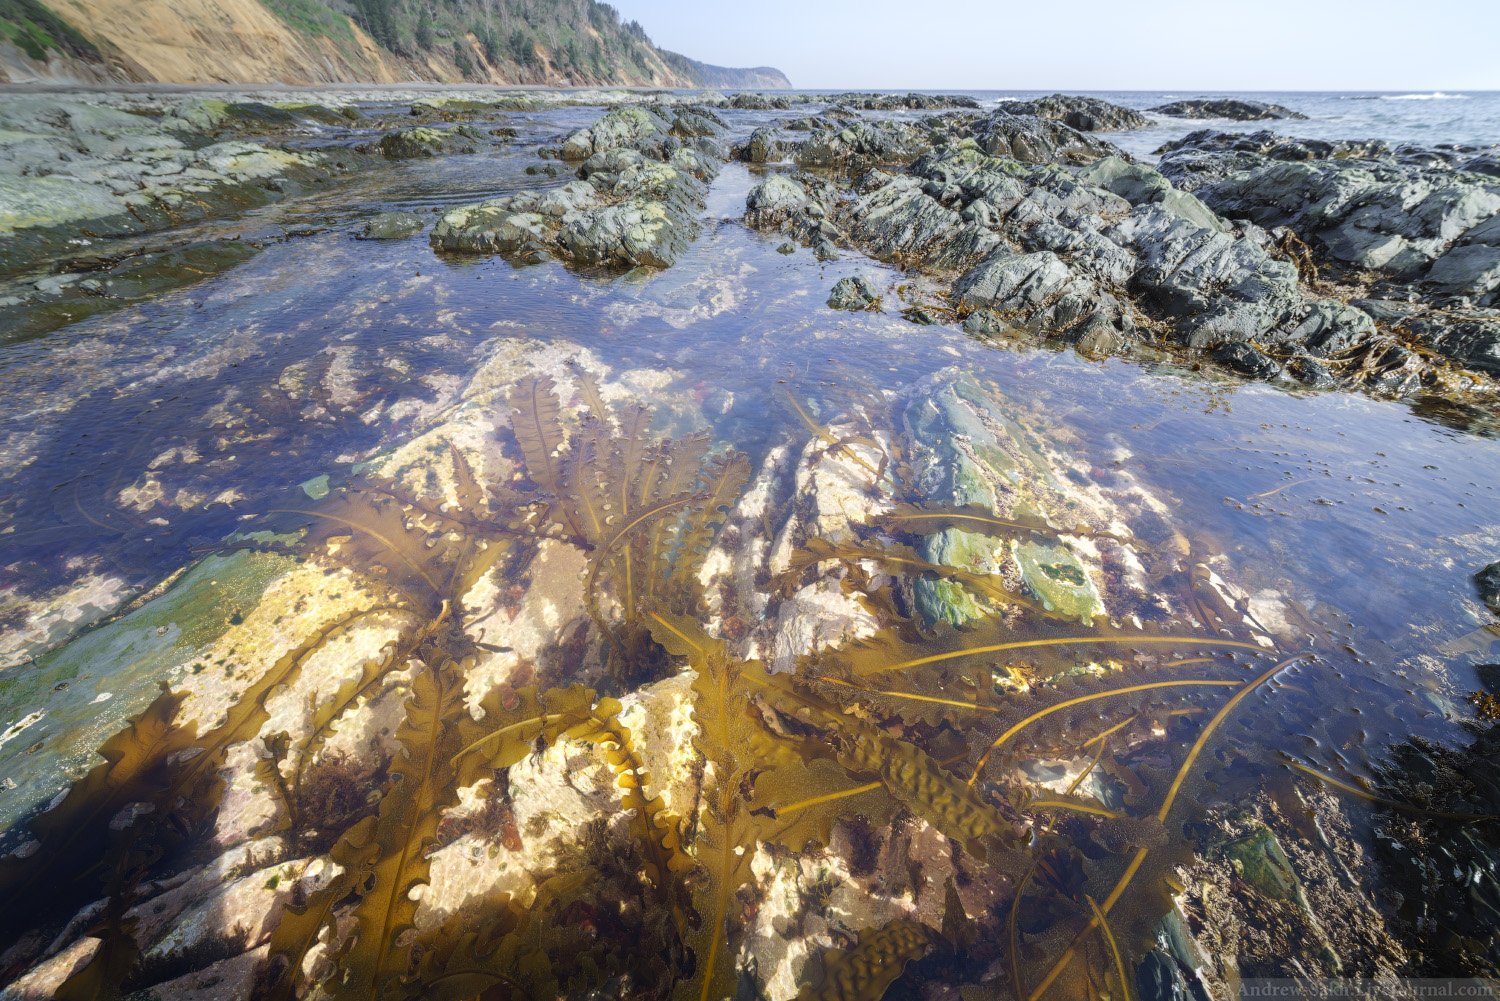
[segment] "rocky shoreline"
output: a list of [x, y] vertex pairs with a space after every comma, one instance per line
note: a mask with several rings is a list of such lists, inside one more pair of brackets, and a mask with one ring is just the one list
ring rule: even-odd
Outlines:
[[[138, 594], [69, 565], [70, 586], [3, 613], [25, 627], [6, 662], [49, 695], [62, 746], [19, 717], [0, 737], [18, 753], [5, 787], [3, 1001], [119, 994], [146, 1001], [363, 996], [459, 999], [497, 989], [544, 997], [881, 997], [891, 985], [929, 1001], [1057, 983], [1056, 995], [1229, 1000], [1243, 977], [1390, 977], [1499, 970], [1494, 826], [1451, 822], [1494, 809], [1493, 677], [1466, 702], [1466, 675], [1435, 656], [1398, 665], [1424, 712], [1466, 720], [1474, 740], [1457, 750], [1408, 741], [1372, 791], [1292, 760], [1260, 739], [1265, 714], [1217, 729], [1246, 696], [1313, 702], [1268, 710], [1311, 748], [1358, 746], [1322, 716], [1335, 677], [1360, 658], [1323, 596], [1293, 593], [1272, 560], [1181, 532], [1177, 498], [1137, 476], [1128, 447], [1085, 449], [1018, 387], [1007, 391], [944, 355], [920, 380], [812, 401], [781, 385], [790, 423], [749, 457], [716, 420], [772, 401], [739, 401], [669, 355], [605, 363], [611, 317], [629, 309], [729, 314], [742, 307], [728, 288], [600, 312], [598, 343], [498, 319], [455, 377], [388, 359], [400, 392], [363, 397], [355, 348], [272, 374], [293, 424], [340, 408], [384, 430], [266, 511], [243, 512], [223, 552], [177, 567]], [[1140, 112], [1066, 94], [983, 109], [962, 95], [537, 94], [410, 96], [369, 103], [42, 100], [0, 112], [2, 316], [42, 316], [31, 335], [198, 280], [255, 254], [248, 239], [175, 241], [179, 233], [426, 163], [476, 163], [542, 133], [534, 162], [500, 190], [331, 224], [352, 240], [395, 241], [463, 268], [493, 255], [521, 268], [622, 286], [678, 266], [713, 227], [783, 244], [785, 268], [888, 262], [911, 279], [894, 288], [844, 271], [807, 304], [806, 368], [835, 353], [838, 327], [903, 309], [888, 351], [921, 351], [926, 324], [957, 326], [979, 341], [1064, 344], [1087, 358], [1160, 358], [1304, 389], [1493, 403], [1500, 369], [1500, 193], [1493, 149], [1423, 149], [1194, 131], [1148, 166], [1108, 140], [1147, 121]], [[205, 460], [174, 446], [131, 491], [153, 517], [199, 502], [171, 476]], [[1457, 606], [1477, 621], [1500, 608], [1500, 564], [1478, 572]], [[451, 300], [436, 300], [400, 336], [451, 340]], [[216, 410], [257, 407], [230, 379]], [[238, 446], [228, 417], [214, 427], [226, 455]]]

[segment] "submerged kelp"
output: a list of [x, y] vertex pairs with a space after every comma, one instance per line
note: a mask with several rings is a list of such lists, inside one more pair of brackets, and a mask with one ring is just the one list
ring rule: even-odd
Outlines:
[[[1074, 586], [1097, 571], [1073, 554], [1125, 543], [1115, 526], [1089, 525], [1083, 511], [1037, 510], [1008, 495], [966, 496], [964, 506], [934, 506], [920, 438], [891, 402], [865, 397], [860, 425], [820, 423], [800, 400], [808, 461], [843, 468], [873, 515], [825, 538], [807, 537], [766, 589], [827, 580], [869, 612], [875, 631], [857, 643], [801, 650], [788, 671], [773, 672], [714, 630], [730, 596], [705, 593], [710, 557], [747, 488], [749, 461], [699, 433], [667, 439], [645, 408], [613, 408], [585, 369], [570, 373], [576, 403], [547, 375], [522, 379], [503, 403], [510, 435], [488, 446], [506, 456], [484, 476], [453, 442], [430, 452], [428, 472], [388, 464], [322, 499], [273, 512], [268, 546], [295, 529], [297, 553], [358, 576], [380, 598], [321, 625], [239, 694], [219, 724], [200, 733], [174, 719], [182, 695], [169, 692], [102, 750], [106, 761], [32, 824], [31, 857], [6, 860], [13, 937], [42, 938], [90, 899], [107, 898], [89, 935], [100, 943], [62, 987], [62, 996], [102, 996], [143, 981], [132, 909], [188, 860], [223, 797], [226, 754], [236, 746], [259, 747], [257, 774], [279, 807], [266, 826], [309, 857], [285, 900], [258, 967], [256, 996], [469, 997], [487, 994], [736, 997], [767, 864], [778, 858], [815, 858], [855, 830], [931, 831], [935, 853], [913, 854], [911, 864], [947, 867], [937, 911], [913, 868], [914, 911], [891, 915], [801, 971], [805, 997], [879, 998], [910, 964], [942, 957], [923, 977], [993, 985], [1028, 998], [1120, 989], [1121, 960], [1147, 943], [1173, 865], [1188, 850], [1169, 825], [1175, 804], [1196, 792], [1202, 751], [1227, 715], [1291, 662], [1273, 659], [1272, 641], [1233, 613], [1208, 621], [1201, 574], [1184, 575], [1159, 629], [1095, 628], [1018, 568], [954, 561], [928, 541], [960, 530], [998, 554], [1043, 550]], [[486, 642], [472, 635], [471, 593], [489, 576], [523, 579], [544, 548], [562, 543], [584, 553], [582, 592], [599, 682], [624, 691], [685, 666], [697, 792], [668, 801], [620, 702], [580, 685], [544, 689], [512, 681], [473, 691]], [[519, 890], [483, 892], [444, 912], [428, 909], [440, 857], [478, 796], [503, 817], [512, 772], [567, 742], [592, 748], [619, 788], [617, 828], [575, 832], [579, 850], [558, 856]], [[266, 732], [269, 700], [366, 617], [391, 624], [391, 640], [308, 710], [300, 733]], [[381, 794], [340, 812], [323, 799], [349, 761], [326, 746], [360, 705], [399, 703], [391, 739], [371, 744], [365, 773]], [[1060, 789], [1039, 784], [1027, 767], [1070, 756], [1088, 760]], [[958, 629], [915, 597], [942, 582], [950, 605], [971, 610]], [[995, 451], [972, 469], [984, 479], [1009, 461]], [[1091, 649], [1136, 658], [1058, 656]]]

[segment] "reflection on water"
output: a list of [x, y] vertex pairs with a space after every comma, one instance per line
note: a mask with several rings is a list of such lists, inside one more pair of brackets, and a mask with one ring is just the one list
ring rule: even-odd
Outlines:
[[[589, 118], [570, 111], [506, 118], [522, 132], [512, 151], [407, 164], [222, 228], [279, 235], [239, 268], [142, 305], [4, 348], [0, 485], [6, 587], [0, 817], [14, 826], [88, 768], [110, 739], [113, 781], [81, 786], [8, 844], [35, 837], [42, 847], [7, 890], [57, 889], [58, 920], [103, 895], [101, 969], [152, 867], [188, 851], [251, 790], [274, 805], [254, 830], [283, 838], [283, 859], [332, 858], [270, 939], [272, 991], [298, 989], [326, 910], [347, 905], [361, 930], [333, 962], [345, 990], [396, 997], [469, 971], [455, 997], [525, 977], [532, 991], [594, 973], [733, 994], [736, 951], [759, 949], [754, 913], [736, 916], [760, 841], [798, 852], [857, 815], [851, 840], [900, 815], [918, 818], [964, 850], [906, 889], [946, 944], [892, 911], [825, 962], [828, 976], [865, 958], [869, 994], [936, 949], [974, 981], [1004, 955], [1024, 995], [1112, 987], [1102, 924], [1134, 955], [1165, 909], [1156, 888], [1186, 856], [1173, 831], [1223, 798], [1246, 794], [1286, 757], [1346, 778], [1377, 773], [1389, 748], [1418, 737], [1458, 745], [1473, 669], [1497, 647], [1468, 581], [1500, 539], [1500, 448], [1457, 416], [1339, 394], [1303, 395], [1179, 370], [973, 340], [952, 329], [823, 308], [835, 280], [860, 273], [889, 289], [910, 279], [855, 255], [822, 264], [736, 225], [752, 175], [732, 164], [713, 185], [705, 235], [673, 270], [615, 276], [434, 256], [424, 241], [354, 242], [350, 233], [376, 210], [428, 210], [531, 186], [532, 147]], [[374, 933], [416, 920], [409, 887], [437, 877], [426, 853], [486, 834], [510, 851], [550, 830], [510, 776], [569, 743], [593, 747], [630, 823], [630, 856], [612, 863], [603, 821], [544, 877], [492, 906], [470, 940], [456, 900], [402, 941]], [[108, 819], [144, 800], [161, 812], [138, 843], [119, 845]], [[648, 698], [685, 662], [699, 679], [663, 710]], [[672, 729], [697, 720], [687, 779], [673, 773]], [[268, 665], [255, 644], [304, 636]], [[907, 855], [942, 855], [908, 831]], [[225, 791], [220, 768], [256, 774]], [[35, 914], [10, 914], [13, 937], [31, 928]], [[303, 736], [260, 732], [294, 718]], [[260, 733], [259, 763], [235, 750]], [[487, 801], [458, 803], [481, 780]]]

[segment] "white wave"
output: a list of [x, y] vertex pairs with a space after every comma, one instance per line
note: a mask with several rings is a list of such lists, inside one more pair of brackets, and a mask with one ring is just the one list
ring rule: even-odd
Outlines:
[[1383, 95], [1381, 99], [1386, 100], [1451, 100], [1468, 99], [1468, 95], [1458, 94], [1452, 94], [1436, 91], [1429, 93], [1419, 93], [1399, 95]]

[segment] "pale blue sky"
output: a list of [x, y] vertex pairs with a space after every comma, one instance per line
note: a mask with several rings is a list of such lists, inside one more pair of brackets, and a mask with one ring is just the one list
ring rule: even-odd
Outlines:
[[1500, 0], [1261, 0], [1233, 3], [1197, 0], [867, 0], [612, 0], [624, 19], [638, 19], [657, 44], [710, 63], [735, 66], [775, 65], [800, 88], [849, 87], [990, 89], [1153, 90], [1449, 90], [1500, 89]]

